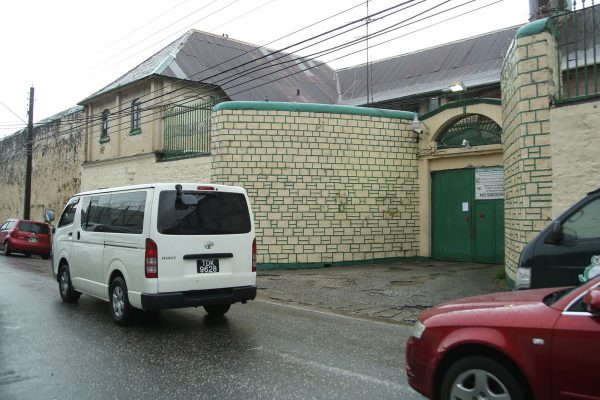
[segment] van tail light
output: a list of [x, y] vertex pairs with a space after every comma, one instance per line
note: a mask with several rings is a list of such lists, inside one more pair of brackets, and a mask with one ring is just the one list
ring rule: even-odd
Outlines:
[[145, 258], [145, 278], [158, 278], [158, 251], [156, 243], [152, 239], [148, 238], [146, 239]]
[[254, 239], [252, 246], [252, 272], [256, 272], [256, 268], [257, 252], [256, 243], [256, 239]]

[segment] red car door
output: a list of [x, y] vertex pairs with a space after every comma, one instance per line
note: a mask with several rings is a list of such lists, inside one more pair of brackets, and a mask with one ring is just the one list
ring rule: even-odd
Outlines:
[[600, 381], [597, 376], [600, 369], [600, 315], [593, 315], [585, 311], [581, 299], [562, 314], [555, 327], [552, 345], [553, 353], [552, 369], [553, 373], [553, 387], [554, 399], [600, 399]]

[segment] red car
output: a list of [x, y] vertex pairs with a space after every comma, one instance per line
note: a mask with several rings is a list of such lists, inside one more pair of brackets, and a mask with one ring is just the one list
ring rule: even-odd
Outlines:
[[472, 297], [443, 304], [425, 311], [415, 325], [412, 336], [407, 340], [406, 367], [409, 385], [429, 399], [536, 399], [540, 400], [561, 399], [600, 399], [600, 288], [600, 276], [576, 288], [551, 288], [502, 293]]
[[49, 258], [51, 251], [51, 243], [50, 226], [45, 223], [28, 220], [13, 219], [9, 219], [0, 226], [0, 244], [2, 247], [4, 256], [8, 256], [12, 253], [22, 253], [29, 257], [33, 254], [41, 255], [45, 259]]

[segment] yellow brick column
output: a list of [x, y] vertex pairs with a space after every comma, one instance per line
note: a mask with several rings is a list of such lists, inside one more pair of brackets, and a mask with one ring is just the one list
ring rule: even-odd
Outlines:
[[544, 19], [524, 26], [517, 31], [516, 37], [505, 59], [502, 71], [501, 84], [502, 89], [503, 151], [505, 182], [505, 256], [507, 277], [510, 285], [514, 283], [520, 254], [525, 244], [541, 230], [551, 218], [552, 206], [552, 163], [550, 143], [550, 104], [557, 80], [557, 47], [553, 36], [549, 31], [549, 19]]

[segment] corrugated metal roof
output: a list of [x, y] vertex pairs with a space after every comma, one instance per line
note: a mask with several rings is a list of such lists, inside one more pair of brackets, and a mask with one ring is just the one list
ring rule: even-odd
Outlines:
[[336, 78], [335, 71], [325, 64], [314, 63], [294, 54], [277, 53], [273, 50], [242, 42], [224, 37], [198, 31], [192, 30], [151, 57], [134, 69], [88, 98], [84, 102], [119, 87], [155, 74], [174, 78], [206, 83], [221, 87], [231, 100], [244, 100], [325, 103], [332, 104], [337, 99]]
[[[446, 90], [451, 82], [459, 80], [463, 81], [467, 87], [476, 87], [500, 82], [500, 75], [504, 56], [519, 26], [516, 26], [432, 48], [371, 63], [371, 87], [374, 103]], [[363, 64], [358, 66], [337, 70], [340, 88], [338, 104], [351, 105], [366, 105], [366, 66]]]
[[[366, 68], [364, 64], [335, 71], [327, 65], [292, 54], [278, 53], [274, 50], [195, 30], [191, 30], [109, 85], [84, 100], [80, 104], [100, 95], [149, 76], [158, 75], [204, 83], [220, 87], [231, 100], [298, 102], [351, 105], [366, 105]], [[455, 42], [371, 63], [372, 73], [371, 85], [374, 103], [444, 91], [452, 81], [462, 80], [469, 88], [499, 83], [503, 58], [519, 26], [515, 26]]]

